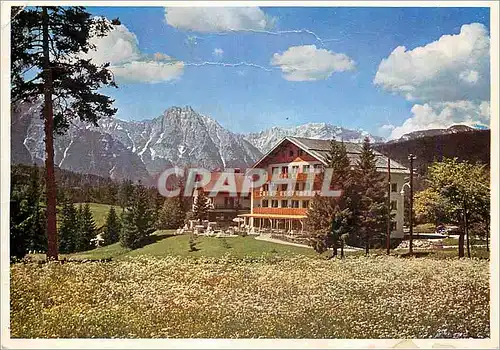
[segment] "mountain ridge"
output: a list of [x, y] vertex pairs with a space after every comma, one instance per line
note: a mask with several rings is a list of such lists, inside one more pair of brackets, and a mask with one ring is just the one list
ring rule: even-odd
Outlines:
[[[367, 135], [374, 143], [377, 149], [389, 151], [389, 155], [396, 148], [396, 160], [406, 147], [400, 145], [413, 140], [425, 139], [431, 136], [455, 135], [476, 130], [466, 126], [459, 125], [444, 129], [434, 129], [418, 131], [404, 135], [399, 139], [386, 142], [383, 138], [371, 135], [366, 131], [349, 129], [327, 123], [310, 123], [289, 127], [276, 126], [254, 133], [242, 134], [234, 133], [224, 128], [215, 120], [206, 115], [197, 112], [190, 106], [172, 106], [156, 117], [139, 121], [128, 121], [112, 117], [100, 119], [98, 127], [75, 119], [64, 134], [55, 136], [55, 164], [62, 169], [108, 177], [119, 180], [123, 179], [140, 180], [150, 183], [161, 171], [173, 166], [193, 166], [206, 168], [211, 170], [229, 168], [245, 168], [251, 166], [265, 153], [285, 136], [307, 137], [321, 139], [329, 139], [334, 138], [348, 142], [361, 142]], [[24, 104], [13, 109], [11, 124], [11, 162], [25, 164], [42, 163], [45, 155], [43, 124], [40, 114], [39, 105]]]

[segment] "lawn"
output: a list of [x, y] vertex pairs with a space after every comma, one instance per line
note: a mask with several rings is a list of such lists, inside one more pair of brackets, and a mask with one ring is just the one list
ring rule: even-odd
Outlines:
[[304, 256], [245, 259], [227, 257], [217, 258], [163, 257], [142, 256], [133, 258], [127, 257], [109, 262], [25, 264], [11, 264], [11, 336], [15, 338], [112, 338], [167, 338], [252, 338], [448, 338], [489, 337], [489, 260], [449, 259], [445, 260], [389, 257], [349, 257], [343, 260], [312, 259]]
[[137, 256], [144, 255], [161, 257], [170, 256], [195, 257], [219, 257], [226, 255], [237, 257], [259, 257], [269, 255], [283, 255], [287, 256], [304, 255], [315, 257], [318, 255], [311, 249], [267, 242], [258, 240], [252, 237], [239, 237], [221, 238], [200, 236], [196, 238], [196, 251], [190, 251], [189, 242], [189, 235], [173, 235], [173, 231], [158, 231], [152, 235], [145, 246], [134, 250], [130, 250], [123, 248], [117, 243], [107, 246], [94, 249], [90, 251], [65, 255], [66, 258], [79, 259], [98, 259], [115, 258], [122, 259], [131, 256]]

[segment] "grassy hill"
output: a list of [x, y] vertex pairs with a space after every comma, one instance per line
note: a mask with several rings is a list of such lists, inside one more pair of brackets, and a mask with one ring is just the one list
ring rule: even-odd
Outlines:
[[179, 235], [175, 236], [172, 231], [166, 231], [158, 231], [152, 235], [146, 245], [141, 248], [133, 250], [129, 250], [122, 247], [117, 243], [85, 252], [70, 254], [66, 256], [67, 258], [78, 259], [105, 259], [109, 258], [118, 259], [134, 256], [146, 255], [159, 257], [170, 256], [195, 257], [220, 257], [226, 254], [239, 258], [246, 257], [260, 257], [266, 255], [279, 255], [284, 256], [305, 255], [313, 257], [317, 257], [319, 255], [309, 248], [286, 245], [263, 241], [258, 240], [252, 237], [242, 237], [220, 238], [200, 236], [196, 240], [196, 245], [197, 251], [189, 252], [189, 235]]

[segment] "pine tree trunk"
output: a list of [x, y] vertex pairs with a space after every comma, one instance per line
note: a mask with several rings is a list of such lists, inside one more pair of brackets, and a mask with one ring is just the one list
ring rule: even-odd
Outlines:
[[464, 233], [465, 232], [461, 231], [459, 237], [459, 258], [465, 257], [464, 256]]
[[471, 258], [470, 247], [469, 230], [467, 208], [466, 202], [464, 200], [464, 229], [467, 241], [467, 250], [468, 258]]
[[489, 238], [488, 240], [489, 236], [489, 228], [488, 231], [486, 233], [486, 247], [488, 253], [489, 251]]
[[54, 124], [53, 117], [52, 94], [53, 87], [52, 84], [52, 73], [50, 65], [49, 48], [49, 21], [47, 7], [44, 6], [42, 10], [42, 29], [44, 76], [44, 84], [43, 88], [44, 94], [44, 117], [45, 123], [44, 127], [45, 135], [46, 157], [45, 163], [46, 171], [46, 186], [47, 208], [47, 229], [48, 247], [47, 258], [57, 260], [58, 256], [57, 230], [56, 221], [56, 186], [54, 170], [53, 126]]
[[366, 239], [365, 244], [365, 255], [369, 255], [369, 250], [370, 238], [368, 232], [366, 232], [365, 235], [366, 236], [365, 241]]

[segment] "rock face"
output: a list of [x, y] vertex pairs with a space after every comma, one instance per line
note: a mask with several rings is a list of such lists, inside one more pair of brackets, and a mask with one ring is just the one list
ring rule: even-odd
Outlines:
[[371, 135], [363, 130], [352, 130], [325, 123], [310, 123], [290, 128], [274, 127], [260, 132], [247, 134], [244, 138], [247, 140], [258, 148], [261, 152], [265, 153], [284, 137], [288, 136], [292, 136], [319, 139], [331, 139], [335, 137], [336, 140], [342, 140], [346, 142], [354, 142], [358, 143], [362, 142], [365, 137], [368, 136], [372, 142], [381, 142], [385, 140], [380, 137]]
[[[72, 171], [107, 176], [116, 179], [149, 180], [157, 174], [171, 166], [195, 166], [209, 169], [238, 167], [243, 168], [248, 167], [261, 156], [261, 152], [240, 135], [229, 132], [211, 118], [198, 114], [190, 107], [172, 107], [155, 119], [136, 122], [130, 122], [112, 118], [101, 119], [97, 127], [76, 120], [64, 134], [55, 137], [55, 162], [59, 167]], [[44, 141], [43, 126], [38, 105], [24, 105], [12, 113], [12, 163], [21, 163], [26, 164], [44, 161]]]
[[[86, 123], [76, 121], [63, 134], [54, 136], [54, 157], [55, 165], [63, 169], [81, 173], [93, 174], [115, 179], [148, 180], [149, 175], [144, 165], [139, 157], [128, 149], [120, 142], [101, 130]], [[24, 105], [11, 113], [11, 164], [33, 164], [31, 163], [43, 164], [45, 157], [45, 150], [43, 121], [40, 117], [41, 113], [39, 105]]]

